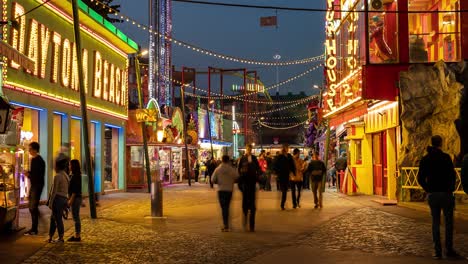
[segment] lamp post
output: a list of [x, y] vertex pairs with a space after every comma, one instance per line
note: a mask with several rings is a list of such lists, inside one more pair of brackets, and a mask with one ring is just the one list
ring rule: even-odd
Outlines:
[[84, 84], [82, 80], [84, 80], [83, 65], [81, 43], [80, 27], [79, 18], [79, 11], [78, 7], [77, 0], [72, 0], [71, 2], [72, 6], [74, 30], [75, 46], [77, 56], [78, 72], [78, 82], [79, 88], [80, 100], [82, 119], [82, 131], [84, 151], [85, 152], [86, 168], [85, 168], [88, 175], [88, 190], [89, 196], [90, 214], [92, 219], [97, 218], [96, 207], [94, 193], [94, 180], [92, 167], [91, 162], [89, 138], [88, 129], [88, 122], [87, 109], [86, 96], [84, 88]]
[[[145, 162], [145, 166], [148, 188], [148, 193], [151, 193], [151, 181], [150, 162], [148, 149], [147, 136], [147, 131], [145, 126], [145, 122], [141, 122], [142, 134], [143, 139], [143, 143]], [[136, 55], [135, 58], [135, 71], [137, 83], [138, 100], [139, 104], [139, 109], [143, 109], [143, 99], [141, 83], [141, 77], [139, 60], [139, 56], [141, 56], [147, 53], [147, 51], [142, 51], [142, 52]]]
[[[279, 68], [277, 64], [276, 66], [276, 84], [278, 85], [279, 81]], [[281, 59], [281, 55], [277, 54], [276, 53], [273, 57], [277, 62]], [[279, 86], [277, 86], [276, 92], [276, 95], [279, 96]]]
[[262, 126], [262, 122], [265, 118], [264, 117], [260, 117], [257, 119], [257, 123], [259, 131], [259, 137], [260, 149], [263, 150], [263, 139]]

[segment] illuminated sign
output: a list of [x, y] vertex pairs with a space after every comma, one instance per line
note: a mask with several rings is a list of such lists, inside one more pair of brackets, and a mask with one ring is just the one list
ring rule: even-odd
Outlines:
[[[262, 84], [256, 84], [248, 83], [247, 86], [247, 91], [252, 92], [264, 92], [265, 88], [266, 87]], [[245, 90], [243, 85], [239, 85], [233, 84], [232, 87], [232, 91], [243, 91]]]
[[[326, 29], [327, 37], [325, 45], [327, 57], [326, 64], [326, 74], [328, 82], [328, 90], [326, 100], [329, 110], [333, 111], [337, 109], [335, 104], [336, 100], [335, 98], [338, 94], [337, 90], [340, 89], [339, 100], [341, 104], [351, 100], [354, 94], [352, 85], [343, 80], [338, 83], [337, 68], [337, 46], [335, 37], [337, 25], [334, 22], [334, 0], [327, 0], [327, 12], [326, 16], [327, 22], [327, 27]], [[355, 10], [356, 0], [348, 0], [342, 1], [342, 5], [341, 9], [346, 11], [342, 13], [348, 23], [346, 26], [347, 38], [347, 47], [345, 60], [347, 69], [349, 69], [350, 75], [354, 75], [358, 66], [358, 62], [357, 55], [359, 43], [357, 34], [359, 15]]]
[[135, 114], [137, 122], [141, 123], [142, 122], [156, 122], [158, 121], [159, 111], [158, 109], [137, 109], [135, 112]]
[[336, 58], [337, 50], [336, 44], [335, 33], [336, 29], [334, 23], [334, 0], [327, 0], [327, 4], [326, 21], [327, 24], [326, 29], [326, 39], [325, 46], [327, 58], [326, 61], [326, 74], [328, 82], [327, 103], [330, 110], [335, 110], [336, 108], [334, 104], [334, 96], [336, 95], [337, 71], [336, 69], [337, 65], [337, 56]]
[[[18, 29], [11, 28], [8, 39], [12, 47], [25, 54], [32, 60], [33, 66], [27, 68], [19, 64], [15, 58], [11, 58], [8, 65], [10, 66], [7, 81], [23, 87], [29, 87], [69, 100], [78, 97], [78, 62], [71, 21], [67, 21], [61, 11], [43, 8], [25, 16], [25, 10], [29, 10], [29, 5], [36, 3], [32, 1], [24, 1], [24, 7], [17, 2], [11, 3], [12, 17], [18, 17]], [[110, 110], [126, 113], [127, 105], [128, 76], [127, 74], [128, 60], [124, 52], [112, 48], [98, 35], [93, 36], [86, 30], [86, 34], [82, 34], [83, 84], [88, 95], [90, 104], [104, 106]]]

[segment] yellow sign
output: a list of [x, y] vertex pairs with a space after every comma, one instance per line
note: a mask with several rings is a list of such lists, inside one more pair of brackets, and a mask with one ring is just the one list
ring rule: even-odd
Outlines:
[[142, 122], [157, 122], [159, 114], [157, 109], [137, 109], [136, 112], [136, 118], [137, 122], [141, 123]]

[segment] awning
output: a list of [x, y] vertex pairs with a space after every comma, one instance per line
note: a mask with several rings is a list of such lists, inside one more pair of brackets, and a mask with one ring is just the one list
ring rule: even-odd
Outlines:
[[362, 104], [360, 105], [346, 110], [330, 118], [330, 126], [335, 126], [335, 127], [346, 122], [350, 121], [351, 119], [365, 115], [367, 112], [367, 104]]
[[16, 49], [8, 44], [2, 41], [0, 41], [0, 55], [3, 56], [7, 57], [9, 60], [13, 60], [14, 61], [27, 70], [32, 71], [34, 71], [34, 61], [32, 60], [28, 57], [21, 53]]

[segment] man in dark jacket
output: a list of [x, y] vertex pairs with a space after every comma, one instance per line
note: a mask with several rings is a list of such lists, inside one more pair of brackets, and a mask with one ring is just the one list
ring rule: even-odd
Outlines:
[[30, 182], [29, 199], [29, 210], [31, 215], [32, 221], [32, 226], [30, 230], [25, 233], [25, 235], [37, 235], [38, 231], [39, 209], [38, 210], [41, 194], [44, 186], [45, 180], [45, 162], [39, 154], [39, 150], [40, 146], [38, 142], [31, 142], [29, 145], [29, 152], [32, 158], [31, 160], [30, 171], [25, 172], [25, 175], [29, 178]]
[[312, 156], [312, 159], [309, 164], [307, 169], [307, 173], [310, 175], [312, 182], [312, 189], [314, 196], [314, 202], [315, 206], [314, 207], [315, 209], [319, 207], [321, 208], [323, 207], [322, 188], [323, 181], [323, 177], [326, 172], [326, 167], [323, 161], [321, 161], [318, 155], [318, 153], [314, 152]]
[[256, 184], [258, 181], [258, 177], [262, 173], [256, 156], [252, 154], [252, 145], [246, 145], [246, 151], [244, 155], [240, 158], [238, 166], [238, 172], [240, 176], [238, 182], [239, 189], [241, 190], [243, 198], [242, 202], [243, 216], [243, 226], [246, 231], [247, 219], [249, 219], [250, 233], [255, 231], [256, 195]]
[[336, 161], [334, 165], [335, 165], [337, 182], [337, 189], [339, 190], [341, 186], [340, 177], [340, 173], [344, 173], [347, 167], [347, 159], [346, 152], [342, 152], [341, 155]]
[[428, 194], [428, 202], [431, 210], [432, 220], [432, 231], [434, 247], [434, 251], [433, 259], [442, 259], [442, 252], [440, 234], [440, 214], [442, 209], [445, 219], [445, 230], [446, 235], [445, 239], [446, 257], [457, 257], [459, 256], [453, 248], [453, 212], [455, 203], [453, 193], [455, 189], [456, 174], [452, 160], [450, 156], [441, 150], [442, 144], [442, 138], [438, 135], [431, 137], [431, 145], [427, 149], [428, 154], [423, 157], [420, 162], [418, 175], [417, 179], [419, 184]]
[[285, 144], [282, 148], [281, 154], [277, 156], [276, 160], [274, 164], [274, 169], [278, 178], [280, 187], [282, 193], [281, 200], [281, 210], [285, 210], [285, 204], [287, 196], [287, 192], [289, 187], [289, 181], [290, 173], [293, 173], [295, 176], [296, 170], [293, 158], [289, 153], [289, 146]]

